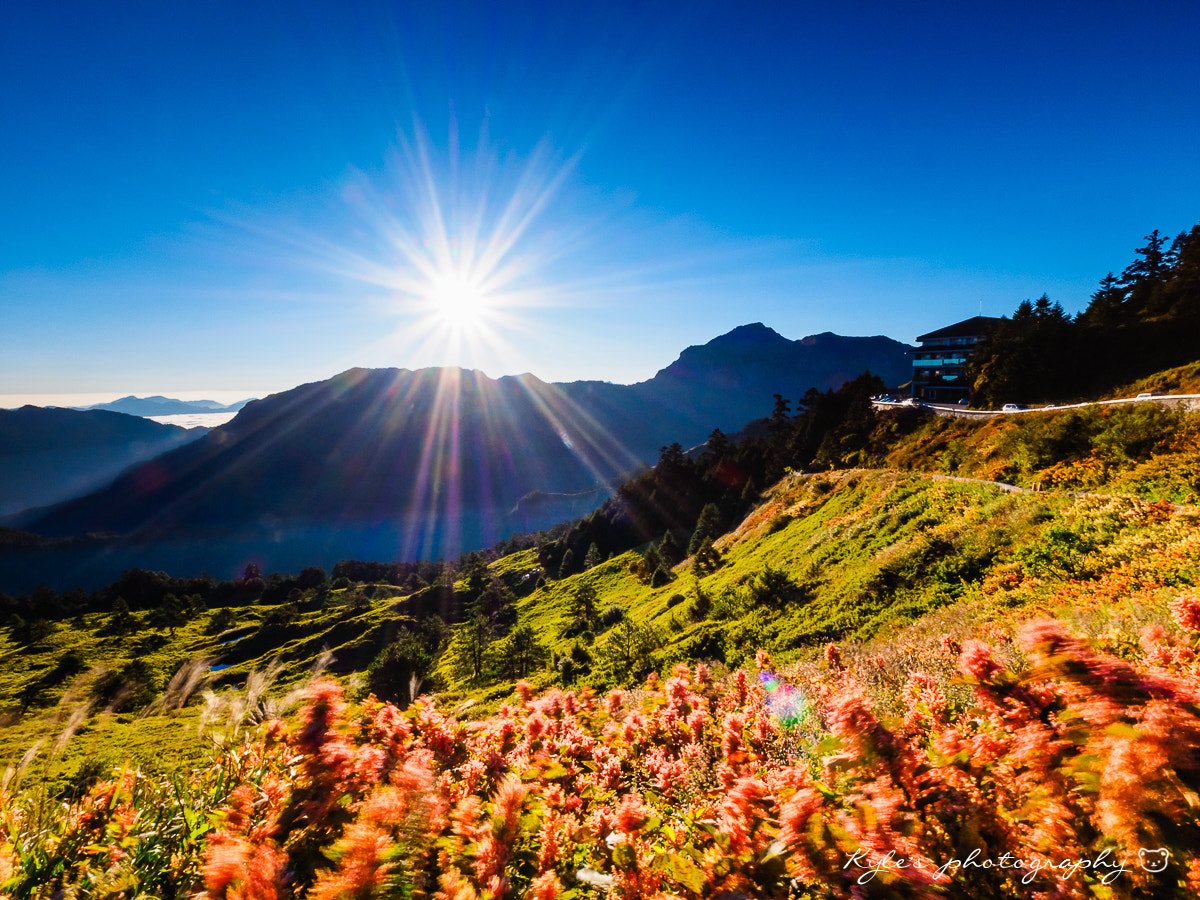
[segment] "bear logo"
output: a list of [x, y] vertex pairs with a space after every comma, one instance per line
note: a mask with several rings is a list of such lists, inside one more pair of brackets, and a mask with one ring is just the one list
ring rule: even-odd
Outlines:
[[1170, 855], [1170, 851], [1166, 848], [1159, 848], [1161, 849], [1149, 851], [1145, 849], [1139, 849], [1139, 864], [1144, 870], [1154, 873], [1165, 871]]

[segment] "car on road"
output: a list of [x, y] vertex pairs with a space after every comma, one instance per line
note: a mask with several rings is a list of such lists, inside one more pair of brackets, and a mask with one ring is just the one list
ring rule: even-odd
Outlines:
[[1027, 406], [1021, 404], [1009, 403], [1005, 403], [1000, 411], [1006, 413], [1022, 411], [1027, 410]]

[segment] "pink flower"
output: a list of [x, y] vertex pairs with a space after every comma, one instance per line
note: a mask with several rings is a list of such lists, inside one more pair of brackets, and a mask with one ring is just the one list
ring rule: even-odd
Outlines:
[[607, 695], [605, 703], [606, 711], [610, 717], [615, 717], [622, 706], [624, 698], [624, 691], [618, 689], [614, 689]]
[[1195, 595], [1186, 595], [1178, 598], [1170, 604], [1170, 608], [1178, 625], [1186, 631], [1200, 632], [1200, 599]]
[[648, 817], [648, 811], [637, 794], [631, 793], [622, 797], [615, 814], [615, 827], [617, 831], [629, 835], [634, 835], [642, 826]]
[[992, 682], [1004, 670], [1003, 666], [994, 659], [991, 648], [986, 644], [976, 640], [968, 640], [964, 645], [959, 662], [959, 668], [963, 673], [977, 682], [985, 684]]
[[282, 872], [282, 864], [273, 846], [266, 844], [254, 845], [240, 838], [228, 838], [218, 833], [211, 838], [201, 870], [208, 894], [213, 898], [222, 897], [231, 900], [275, 900], [280, 896], [278, 875]]
[[840, 651], [836, 644], [831, 642], [827, 644], [824, 653], [824, 657], [828, 665], [836, 672], [842, 672], [845, 668]]
[[527, 896], [535, 900], [553, 900], [558, 897], [562, 888], [554, 871], [547, 871], [536, 877], [531, 883]]
[[742, 736], [745, 725], [744, 717], [738, 714], [732, 713], [725, 717], [723, 724], [723, 730], [721, 746], [722, 756], [728, 757], [739, 750], [742, 745]]
[[531, 740], [537, 740], [546, 734], [550, 724], [549, 720], [539, 711], [528, 718], [525, 724], [526, 732]]

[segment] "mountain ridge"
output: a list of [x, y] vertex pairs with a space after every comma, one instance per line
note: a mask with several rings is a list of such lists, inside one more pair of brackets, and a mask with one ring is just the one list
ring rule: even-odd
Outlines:
[[140, 417], [179, 415], [191, 413], [237, 412], [254, 398], [240, 401], [230, 404], [223, 404], [209, 400], [184, 401], [157, 395], [141, 398], [129, 395], [107, 403], [73, 408], [79, 411], [91, 411], [98, 410], [122, 413]]
[[[454, 367], [415, 369], [354, 369], [246, 404], [234, 419], [196, 441], [128, 470], [104, 490], [5, 523], [49, 538], [113, 531], [143, 542], [196, 545], [192, 563], [171, 557], [172, 566], [226, 570], [252, 554], [264, 555], [283, 569], [304, 558], [330, 563], [340, 556], [383, 558], [434, 557], [492, 543], [512, 533], [537, 530], [580, 514], [577, 499], [564, 499], [565, 505], [520, 503], [530, 492], [553, 499], [613, 485], [636, 468], [654, 462], [663, 445], [700, 445], [716, 427], [729, 432], [769, 413], [774, 392], [795, 398], [813, 388], [827, 391], [868, 367], [895, 383], [907, 374], [906, 346], [890, 339], [831, 337], [805, 345], [756, 323], [687, 350], [652, 379], [631, 386], [592, 381], [549, 384], [528, 373], [494, 379], [479, 371]], [[206, 556], [202, 545], [216, 535], [246, 535], [222, 554]]]

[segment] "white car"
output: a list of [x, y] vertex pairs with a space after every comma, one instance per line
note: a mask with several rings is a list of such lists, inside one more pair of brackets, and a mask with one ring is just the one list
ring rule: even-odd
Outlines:
[[1003, 405], [1001, 412], [1008, 413], [1022, 411], [1028, 409], [1024, 405], [1012, 403], [1008, 403]]

